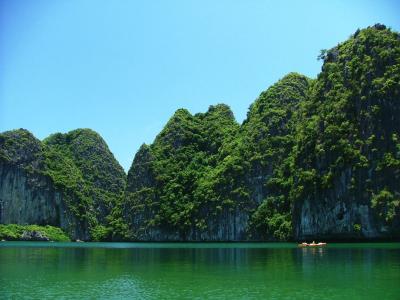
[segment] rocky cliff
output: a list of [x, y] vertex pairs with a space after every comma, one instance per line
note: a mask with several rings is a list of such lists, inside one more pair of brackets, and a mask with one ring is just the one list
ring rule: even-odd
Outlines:
[[210, 106], [207, 113], [192, 115], [186, 110], [178, 110], [157, 137], [151, 146], [143, 145], [136, 155], [128, 174], [125, 216], [131, 228], [135, 239], [144, 240], [233, 240], [240, 234], [239, 225], [240, 218], [239, 214], [214, 197], [205, 197], [210, 181], [207, 177], [216, 170], [220, 162], [227, 156], [228, 152], [224, 152], [222, 145], [231, 142], [236, 136], [239, 126], [236, 122], [230, 109], [225, 105]]
[[99, 231], [108, 224], [106, 218], [110, 213], [115, 201], [118, 201], [125, 186], [125, 175], [122, 169], [116, 161], [103, 140], [94, 132], [90, 130], [76, 130], [69, 133], [52, 135], [43, 142], [39, 141], [27, 130], [20, 129], [0, 134], [0, 223], [52, 225], [60, 227], [68, 233], [72, 238], [84, 240], [101, 239]]
[[[204, 114], [192, 116], [185, 110], [178, 111], [152, 145], [142, 147], [136, 156], [128, 176], [128, 190], [125, 214], [136, 239], [145, 240], [279, 240], [316, 238], [337, 239], [399, 237], [400, 191], [400, 140], [399, 86], [400, 54], [399, 34], [378, 24], [356, 32], [346, 41], [331, 49], [322, 51], [320, 57], [323, 61], [322, 71], [314, 81], [294, 72], [286, 76], [263, 93], [251, 106], [246, 119], [241, 126], [235, 125], [233, 118], [225, 118], [230, 112], [208, 119], [203, 117], [212, 115], [212, 110]], [[216, 127], [222, 135], [215, 135]]]
[[328, 51], [322, 53], [324, 64], [308, 101], [305, 115], [310, 121], [305, 123], [299, 128], [298, 143], [295, 153], [296, 168], [293, 173], [296, 180], [293, 189], [297, 191], [293, 198], [295, 206], [293, 213], [294, 236], [301, 239], [318, 236], [325, 238], [372, 238], [398, 236], [400, 227], [400, 146], [399, 142], [400, 128], [400, 35], [379, 24], [355, 33], [350, 39]]

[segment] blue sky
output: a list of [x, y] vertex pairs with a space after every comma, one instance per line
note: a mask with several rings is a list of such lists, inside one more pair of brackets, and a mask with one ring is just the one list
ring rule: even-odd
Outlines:
[[356, 29], [382, 22], [395, 30], [400, 31], [400, 5], [394, 1], [242, 1], [143, 1], [49, 0], [43, 1], [0, 0], [0, 131], [26, 127], [40, 140], [55, 132], [65, 132], [78, 128], [90, 128], [100, 133], [126, 171], [129, 167], [135, 154], [142, 142], [151, 143], [176, 109], [184, 107], [193, 113], [206, 111], [210, 104], [225, 103], [231, 107], [238, 121], [243, 122], [249, 106], [261, 92], [289, 72], [294, 71], [315, 78], [322, 64], [317, 59], [320, 49], [332, 47], [348, 38]]

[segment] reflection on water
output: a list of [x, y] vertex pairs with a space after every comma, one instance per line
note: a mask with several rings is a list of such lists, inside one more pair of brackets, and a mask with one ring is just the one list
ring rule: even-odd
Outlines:
[[375, 248], [367, 247], [329, 247], [315, 248], [279, 247], [275, 245], [253, 248], [237, 247], [231, 244], [208, 248], [199, 247], [180, 248], [178, 244], [169, 248], [145, 248], [142, 243], [141, 248], [120, 248], [117, 243], [115, 248], [87, 247], [31, 247], [27, 246], [11, 247], [0, 247], [0, 298], [31, 296], [42, 299], [58, 297], [69, 298], [129, 298], [146, 299], [203, 298], [262, 299], [268, 298], [291, 299], [295, 298], [354, 299], [396, 299], [400, 293], [400, 246]]

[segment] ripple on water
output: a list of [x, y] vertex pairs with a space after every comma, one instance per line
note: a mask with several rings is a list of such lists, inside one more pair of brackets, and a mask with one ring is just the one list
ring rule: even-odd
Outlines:
[[116, 246], [70, 247], [59, 247], [18, 246], [0, 247], [0, 298], [63, 299], [311, 299], [397, 299], [400, 294], [400, 244], [381, 245], [372, 247], [363, 244], [354, 246], [336, 245], [322, 249], [299, 249], [293, 245], [284, 244], [280, 249], [279, 244], [251, 247], [250, 243], [246, 249], [242, 243], [239, 248], [233, 244], [218, 248], [207, 244], [197, 247], [153, 247], [142, 243], [140, 248]]

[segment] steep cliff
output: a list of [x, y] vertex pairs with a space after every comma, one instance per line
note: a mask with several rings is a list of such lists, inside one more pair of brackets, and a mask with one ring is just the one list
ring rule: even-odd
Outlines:
[[[212, 123], [203, 118], [211, 113], [192, 116], [185, 110], [179, 110], [171, 119], [152, 145], [142, 147], [136, 156], [128, 176], [128, 189], [125, 214], [135, 238], [145, 240], [280, 240], [314, 238], [330, 239], [396, 237], [400, 236], [400, 142], [400, 108], [399, 101], [400, 55], [399, 34], [379, 24], [356, 32], [350, 39], [328, 51], [322, 51], [320, 57], [324, 60], [322, 71], [314, 81], [298, 74], [291, 73], [262, 93], [249, 110], [247, 118], [239, 128], [224, 114], [215, 116]], [[218, 138], [214, 131], [215, 127], [225, 134]]]
[[400, 223], [400, 101], [400, 35], [389, 30], [384, 26], [378, 24], [363, 30], [358, 30], [350, 39], [328, 51], [323, 51], [321, 56], [324, 60], [322, 71], [318, 76], [304, 114], [306, 120], [298, 131], [296, 148], [293, 154], [295, 158], [293, 197], [295, 205], [293, 216], [295, 237], [302, 239], [307, 237], [340, 238], [372, 238], [399, 235]]
[[288, 197], [292, 183], [289, 178], [291, 163], [291, 153], [295, 143], [295, 133], [301, 119], [299, 114], [301, 107], [309, 96], [309, 89], [312, 81], [303, 75], [292, 73], [287, 75], [262, 94], [249, 109], [248, 116], [242, 127], [244, 154], [239, 155], [241, 159], [250, 163], [244, 180], [250, 196], [255, 202], [255, 209], [251, 216], [249, 232], [251, 238], [262, 239], [275, 239], [286, 240], [292, 236], [291, 204]]
[[83, 227], [89, 229], [92, 239], [108, 239], [112, 238], [112, 228], [108, 228], [110, 220], [106, 218], [110, 215], [112, 210], [121, 200], [125, 187], [125, 174], [122, 168], [116, 160], [103, 139], [95, 132], [89, 129], [78, 129], [65, 134], [56, 133], [50, 136], [43, 141], [45, 147], [46, 167], [45, 173], [51, 177], [56, 187], [63, 191], [64, 198], [69, 208], [80, 221]]
[[59, 226], [67, 230], [73, 237], [85, 239], [89, 237], [88, 233], [80, 226], [73, 226], [78, 223], [76, 219], [66, 206], [61, 193], [55, 189], [53, 182], [49, 176], [44, 175], [45, 165], [44, 152], [42, 143], [26, 130], [22, 129], [6, 132], [0, 135], [0, 223], [33, 224]]
[[227, 212], [221, 214], [222, 208], [217, 199], [204, 197], [204, 186], [209, 182], [203, 178], [213, 171], [226, 154], [222, 152], [222, 145], [234, 139], [239, 126], [236, 122], [230, 109], [225, 105], [210, 106], [206, 113], [197, 114], [193, 116], [186, 110], [181, 109], [176, 112], [150, 146], [143, 145], [136, 155], [128, 175], [125, 216], [130, 224], [134, 239], [145, 240], [223, 240], [234, 239], [229, 230], [219, 224], [226, 223], [226, 227], [233, 228], [236, 222], [228, 217]]
[[291, 217], [291, 205], [280, 193], [288, 193], [288, 187], [283, 187], [278, 181], [285, 171], [285, 161], [294, 143], [293, 138], [299, 106], [307, 97], [310, 80], [301, 75], [293, 73], [286, 76], [262, 94], [251, 107], [247, 118], [241, 127], [236, 124], [230, 110], [225, 106], [212, 106], [207, 113], [192, 116], [185, 110], [178, 110], [151, 146], [143, 145], [136, 155], [128, 176], [128, 188], [126, 208], [125, 212], [134, 233], [134, 238], [146, 240], [234, 240], [288, 239], [292, 236]]
[[21, 129], [2, 133], [0, 137], [0, 223], [34, 224], [59, 226], [67, 232], [72, 238], [85, 240], [106, 238], [107, 217], [110, 213], [112, 208], [122, 195], [125, 185], [125, 174], [100, 136], [91, 130], [83, 129], [76, 130], [66, 134], [56, 134], [49, 137], [42, 143], [26, 130]]

